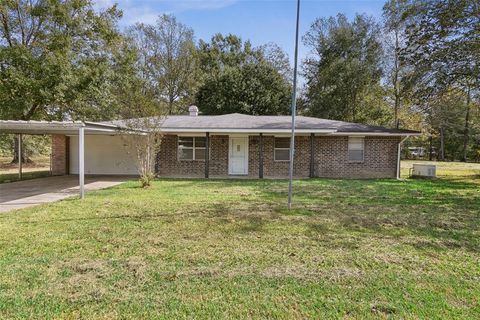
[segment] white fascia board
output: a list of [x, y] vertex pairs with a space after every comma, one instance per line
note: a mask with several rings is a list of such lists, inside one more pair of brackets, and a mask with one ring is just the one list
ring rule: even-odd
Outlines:
[[[202, 133], [206, 132], [213, 133], [222, 133], [226, 134], [233, 133], [255, 134], [264, 133], [284, 133], [288, 134], [292, 131], [289, 129], [256, 129], [222, 129], [214, 128], [210, 129], [190, 128], [162, 128], [160, 132], [167, 133]], [[298, 133], [316, 133], [327, 134], [336, 132], [336, 130], [330, 129], [296, 129], [295, 132]]]
[[95, 131], [111, 133], [111, 132], [119, 134], [136, 134], [145, 135], [149, 132], [148, 131], [140, 129], [131, 128], [125, 127], [120, 127], [116, 125], [108, 124], [104, 124], [92, 122], [85, 122], [87, 131]]
[[40, 135], [43, 134], [62, 134], [65, 132], [78, 131], [79, 127], [84, 127], [84, 123], [60, 122], [55, 122], [25, 121], [0, 121], [0, 133], [22, 133], [35, 135], [36, 134]]
[[356, 136], [360, 137], [369, 136], [402, 136], [406, 137], [411, 136], [419, 136], [422, 134], [420, 133], [382, 133], [362, 132], [337, 132], [330, 135], [335, 136]]

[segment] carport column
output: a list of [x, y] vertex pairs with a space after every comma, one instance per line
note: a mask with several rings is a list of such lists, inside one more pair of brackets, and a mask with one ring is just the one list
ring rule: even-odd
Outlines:
[[79, 177], [80, 197], [82, 199], [84, 199], [84, 128], [83, 126], [79, 128]]
[[209, 178], [209, 152], [210, 154], [209, 147], [210, 147], [209, 144], [209, 132], [206, 132], [206, 139], [205, 144], [206, 142], [205, 157], [205, 178]]
[[23, 136], [24, 135], [20, 134], [18, 136], [18, 157], [19, 173], [19, 177], [20, 181], [22, 178], [22, 165], [23, 167], [22, 159], [23, 161], [22, 152]]
[[262, 179], [263, 179], [264, 175], [263, 170], [263, 133], [260, 133], [259, 138], [259, 178]]
[[315, 158], [315, 142], [314, 144], [315, 134], [313, 133], [311, 133], [310, 138], [310, 172], [309, 174], [310, 178], [313, 178], [315, 174], [315, 162], [314, 164]]

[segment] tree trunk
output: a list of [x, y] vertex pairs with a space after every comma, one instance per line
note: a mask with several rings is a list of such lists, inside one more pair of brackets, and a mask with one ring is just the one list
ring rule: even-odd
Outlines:
[[429, 141], [429, 161], [432, 161], [433, 157], [433, 138], [430, 134]]
[[440, 150], [439, 159], [440, 161], [444, 161], [445, 160], [444, 143], [444, 130], [442, 126], [440, 129]]
[[401, 102], [400, 97], [400, 90], [399, 69], [399, 47], [398, 30], [395, 30], [395, 61], [394, 82], [394, 87], [395, 94], [394, 92], [395, 97], [394, 114], [395, 128], [399, 129], [399, 121], [398, 114], [400, 107]]
[[467, 161], [467, 155], [469, 139], [469, 127], [470, 107], [470, 102], [471, 98], [470, 93], [470, 87], [468, 84], [467, 91], [467, 98], [466, 105], [467, 111], [466, 109], [465, 124], [464, 128], [463, 145], [463, 150], [462, 161], [465, 162]]
[[[11, 162], [12, 164], [16, 164], [18, 163], [19, 157], [18, 151], [19, 143], [18, 135], [15, 135], [14, 138], [13, 158]], [[22, 151], [22, 163], [31, 163], [34, 162], [30, 159], [28, 157], [25, 153], [24, 143], [23, 142]]]

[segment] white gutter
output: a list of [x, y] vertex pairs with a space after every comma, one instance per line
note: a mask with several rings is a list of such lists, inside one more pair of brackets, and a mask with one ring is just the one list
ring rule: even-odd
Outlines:
[[144, 134], [148, 133], [144, 130], [133, 129], [121, 127], [115, 125], [95, 123], [96, 122], [60, 121], [32, 121], [0, 120], [0, 133], [15, 133], [19, 134], [23, 133], [28, 134], [55, 134], [78, 135], [78, 128], [85, 128], [85, 132], [94, 132], [115, 133], [122, 132], [136, 134]]
[[405, 136], [398, 144], [397, 155], [397, 166], [396, 179], [399, 180], [400, 180], [400, 173], [401, 169], [400, 165], [401, 157], [401, 146], [403, 143], [408, 137], [409, 136]]
[[[292, 131], [289, 129], [238, 129], [216, 128], [207, 129], [205, 128], [161, 128], [160, 131], [164, 133], [179, 133], [183, 132], [187, 133], [190, 132], [194, 133], [195, 132], [199, 133], [199, 132], [222, 133], [250, 133], [254, 134], [261, 133], [283, 133], [288, 134]], [[296, 129], [296, 133], [319, 133], [330, 134], [336, 132], [336, 130], [330, 129]]]
[[339, 136], [398, 136], [406, 137], [413, 136], [419, 136], [422, 134], [420, 133], [390, 133], [386, 132], [382, 133], [370, 132], [336, 132], [330, 135]]

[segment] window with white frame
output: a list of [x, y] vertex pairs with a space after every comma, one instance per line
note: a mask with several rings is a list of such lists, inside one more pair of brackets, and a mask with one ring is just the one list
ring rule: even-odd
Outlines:
[[178, 160], [205, 160], [206, 148], [206, 137], [188, 137], [178, 136]]
[[289, 161], [290, 159], [290, 138], [288, 137], [275, 137], [274, 146], [274, 160], [277, 161]]
[[363, 162], [364, 160], [364, 138], [362, 137], [349, 137], [348, 140], [348, 161], [353, 162]]

